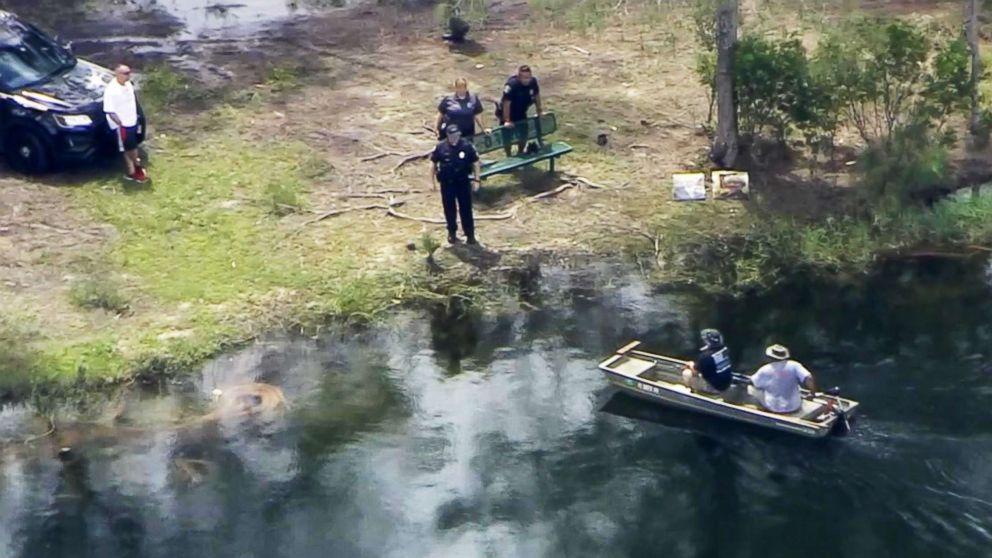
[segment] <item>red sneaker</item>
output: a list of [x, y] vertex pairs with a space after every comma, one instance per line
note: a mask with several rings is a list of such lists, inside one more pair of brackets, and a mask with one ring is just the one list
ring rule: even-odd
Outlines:
[[134, 174], [134, 179], [140, 183], [148, 182], [148, 176], [146, 172], [143, 168], [139, 166], [136, 170]]

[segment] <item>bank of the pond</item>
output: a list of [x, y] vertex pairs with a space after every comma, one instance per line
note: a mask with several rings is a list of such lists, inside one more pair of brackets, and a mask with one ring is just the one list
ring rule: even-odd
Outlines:
[[[664, 9], [645, 22], [633, 17], [607, 22], [594, 35], [501, 12], [521, 24], [477, 32], [473, 49], [450, 49], [437, 41], [433, 21], [395, 16], [387, 26], [365, 12], [309, 19], [354, 31], [331, 46], [314, 44], [305, 68], [296, 58], [274, 61], [253, 76], [241, 72], [226, 91], [200, 91], [194, 81], [163, 65], [145, 67], [143, 95], [154, 129], [147, 147], [153, 183], [147, 187], [123, 184], [114, 165], [33, 182], [4, 177], [0, 242], [0, 322], [0, 394], [34, 387], [101, 386], [135, 377], [174, 374], [228, 348], [276, 330], [316, 331], [328, 322], [371, 322], [400, 306], [458, 298], [484, 302], [528, 283], [549, 255], [582, 255], [608, 262], [624, 252], [658, 283], [689, 282], [728, 292], [765, 286], [800, 269], [837, 273], [860, 272], [877, 254], [923, 245], [983, 244], [992, 238], [989, 201], [941, 205], [934, 214], [916, 210], [873, 220], [823, 216], [823, 209], [849, 189], [782, 188], [756, 177], [751, 202], [678, 203], [670, 200], [671, 173], [704, 165], [710, 142], [701, 126], [708, 109], [706, 92], [692, 71], [696, 47], [671, 40], [687, 14]], [[499, 92], [509, 69], [526, 59], [538, 71], [549, 108], [561, 119], [556, 137], [576, 147], [557, 167], [597, 185], [566, 184], [535, 168], [487, 181], [477, 201], [483, 251], [437, 247], [434, 266], [425, 263], [426, 252], [444, 240], [443, 228], [423, 221], [441, 216], [421, 155], [434, 144], [434, 135], [424, 126], [451, 76], [469, 76], [474, 92]], [[319, 26], [298, 29], [321, 39], [336, 35]], [[413, 220], [385, 214], [389, 204]], [[535, 51], [533, 38], [539, 31], [545, 46]]]
[[985, 195], [975, 199], [965, 196], [943, 200], [931, 209], [919, 207], [878, 208], [866, 216], [841, 215], [813, 222], [800, 216], [756, 212], [716, 225], [710, 218], [676, 223], [666, 222], [653, 226], [650, 233], [627, 241], [628, 252], [639, 262], [647, 262], [658, 282], [695, 284], [712, 291], [729, 293], [768, 288], [800, 272], [837, 278], [864, 274], [881, 260], [910, 257], [963, 258], [988, 256], [992, 251], [992, 196]]

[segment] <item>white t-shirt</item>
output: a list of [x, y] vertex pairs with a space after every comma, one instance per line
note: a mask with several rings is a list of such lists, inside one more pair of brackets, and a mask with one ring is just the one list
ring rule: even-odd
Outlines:
[[811, 377], [811, 373], [798, 362], [788, 360], [773, 362], [762, 367], [750, 377], [754, 387], [762, 390], [763, 404], [766, 408], [775, 412], [786, 413], [797, 411], [801, 406], [801, 398], [800, 385], [807, 379]]
[[109, 113], [115, 113], [125, 127], [132, 127], [138, 124], [137, 104], [133, 84], [129, 81], [122, 85], [114, 77], [106, 87], [103, 97], [103, 111], [108, 114], [107, 119], [111, 129], [118, 129], [117, 124], [109, 117]]

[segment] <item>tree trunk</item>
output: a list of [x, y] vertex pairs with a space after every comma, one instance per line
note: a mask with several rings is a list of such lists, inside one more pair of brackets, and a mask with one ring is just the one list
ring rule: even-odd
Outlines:
[[716, 16], [716, 31], [717, 55], [716, 74], [717, 130], [710, 158], [721, 168], [732, 168], [738, 154], [737, 109], [734, 88], [733, 58], [737, 40], [737, 21], [738, 11], [737, 0], [719, 0]]
[[[971, 135], [972, 145], [982, 132], [981, 128], [978, 88], [982, 71], [979, 47], [979, 0], [966, 0], [966, 35], [971, 54], [971, 106], [969, 122], [969, 130]], [[972, 198], [980, 197], [980, 185], [972, 185]]]

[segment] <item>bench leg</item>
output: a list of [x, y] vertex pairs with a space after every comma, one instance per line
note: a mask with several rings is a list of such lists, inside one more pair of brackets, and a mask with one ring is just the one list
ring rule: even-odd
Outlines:
[[549, 171], [552, 175], [555, 171], [555, 158], [553, 157], [551, 158], [550, 159], [550, 167]]

